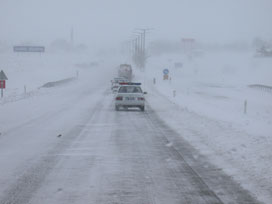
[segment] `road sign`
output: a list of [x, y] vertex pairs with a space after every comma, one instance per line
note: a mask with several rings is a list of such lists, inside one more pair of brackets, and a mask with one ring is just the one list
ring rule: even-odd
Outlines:
[[0, 84], [1, 94], [1, 98], [3, 98], [3, 89], [5, 89], [6, 85], [5, 80], [9, 80], [8, 79], [4, 72], [2, 71], [4, 70], [1, 70], [0, 75]]
[[0, 89], [5, 89], [5, 80], [0, 80]]
[[0, 80], [8, 80], [8, 79], [4, 72], [2, 71], [4, 70], [1, 70], [0, 75]]
[[168, 69], [164, 69], [163, 72], [163, 74], [167, 75], [169, 72], [169, 70]]
[[163, 79], [164, 80], [168, 80], [168, 76], [169, 78], [168, 74], [164, 74]]
[[45, 47], [43, 46], [14, 46], [13, 49], [14, 52], [45, 52]]

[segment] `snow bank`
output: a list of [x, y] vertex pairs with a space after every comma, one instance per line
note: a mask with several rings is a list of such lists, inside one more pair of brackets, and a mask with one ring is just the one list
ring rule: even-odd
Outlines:
[[[272, 200], [272, 153], [271, 149], [272, 143], [272, 91], [265, 91], [261, 89], [253, 89], [248, 86], [252, 84], [260, 84], [268, 86], [272, 85], [272, 58], [254, 58], [252, 53], [238, 53], [207, 53], [203, 56], [198, 58], [188, 58], [185, 56], [165, 56], [155, 57], [150, 60], [145, 73], [138, 73], [138, 77], [142, 79], [145, 83], [145, 88], [148, 89], [148, 100], [150, 104], [168, 124], [174, 128], [203, 154], [207, 156], [215, 164], [224, 169], [225, 172], [231, 175], [245, 187], [255, 194], [262, 200], [268, 203]], [[171, 80], [163, 81], [163, 69], [167, 67], [170, 71], [169, 76]], [[175, 68], [175, 62], [180, 62], [184, 65], [180, 68]], [[154, 85], [154, 78], [156, 82]]]

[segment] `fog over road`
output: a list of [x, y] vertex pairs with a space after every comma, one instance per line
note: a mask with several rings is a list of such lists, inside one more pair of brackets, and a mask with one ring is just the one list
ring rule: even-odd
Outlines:
[[[226, 1], [206, 0], [170, 0], [166, 1], [152, 0], [57, 0], [0, 0], [0, 93], [0, 204], [210, 204], [239, 204], [272, 203], [272, 52], [272, 0], [230, 0]], [[125, 77], [130, 82], [128, 91], [116, 91], [119, 86], [117, 77]], [[119, 106], [125, 108], [134, 105], [142, 109], [118, 110]]]
[[[123, 111], [115, 111], [112, 94], [106, 86], [96, 90], [88, 90], [88, 87], [72, 96], [67, 95], [55, 108], [31, 120], [20, 126], [12, 128], [1, 137], [0, 150], [0, 204], [11, 203], [15, 204], [62, 203], [110, 203], [114, 204], [125, 203], [135, 204], [160, 203], [247, 203], [259, 203], [229, 177], [211, 164], [159, 118], [154, 110], [148, 105], [145, 113], [137, 110]], [[61, 132], [63, 126], [65, 131]]]

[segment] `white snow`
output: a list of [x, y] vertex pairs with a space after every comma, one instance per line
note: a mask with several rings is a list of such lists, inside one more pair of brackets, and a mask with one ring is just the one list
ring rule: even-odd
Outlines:
[[[150, 58], [145, 73], [137, 72], [136, 77], [144, 82], [143, 88], [148, 91], [147, 100], [151, 107], [173, 128], [203, 154], [242, 184], [264, 202], [269, 203], [272, 199], [272, 137], [272, 92], [265, 91], [249, 88], [249, 84], [261, 84], [272, 86], [272, 58], [254, 58], [252, 53], [236, 53], [206, 53], [202, 57], [190, 59], [183, 55], [159, 56]], [[14, 139], [19, 139], [12, 131], [20, 131], [20, 127], [27, 126], [30, 120], [40, 120], [38, 127], [29, 127], [29, 132], [24, 132], [28, 139], [34, 139], [33, 144], [25, 138], [20, 138], [22, 147], [26, 146], [35, 148], [35, 135], [26, 135], [32, 134], [36, 131], [46, 131], [38, 136], [45, 142], [44, 147], [54, 141], [57, 135], [48, 140], [48, 135], [55, 134], [58, 129], [60, 134], [65, 134], [65, 130], [71, 124], [76, 123], [80, 124], [81, 117], [87, 114], [83, 108], [81, 113], [72, 111], [73, 103], [80, 103], [80, 97], [84, 97], [85, 86], [90, 86], [89, 91], [93, 93], [89, 104], [82, 104], [84, 107], [95, 104], [103, 91], [110, 87], [110, 79], [115, 76], [115, 67], [122, 62], [110, 59], [101, 63], [98, 67], [80, 68], [74, 65], [81, 63], [85, 64], [97, 59], [92, 56], [87, 55], [47, 53], [41, 55], [37, 54], [28, 54], [0, 53], [0, 69], [5, 71], [8, 78], [7, 87], [4, 93], [4, 98], [0, 100], [0, 116], [1, 160], [19, 166], [20, 159], [12, 161], [8, 161], [1, 152], [16, 154], [19, 150], [13, 152], [16, 148], [20, 148], [18, 144], [11, 147], [5, 147]], [[53, 89], [40, 88], [44, 83], [76, 76], [76, 71], [79, 71], [79, 80]], [[162, 81], [162, 72], [163, 68], [169, 68], [171, 81]], [[56, 111], [65, 111], [69, 109], [68, 113], [56, 116], [56, 121], [48, 121]], [[57, 122], [58, 117], [67, 117], [67, 124], [61, 124]], [[174, 62], [182, 62], [184, 67], [175, 69]], [[7, 168], [6, 172], [1, 174], [2, 178], [10, 176]], [[247, 100], [247, 114], [244, 113], [244, 104]], [[25, 154], [36, 152], [34, 150], [28, 149]], [[10, 132], [11, 138], [5, 136], [5, 132]], [[27, 89], [27, 94], [24, 93], [24, 85]], [[156, 78], [156, 84], [153, 84], [153, 78]], [[172, 142], [166, 145], [172, 147]], [[173, 91], [177, 93], [173, 97]], [[6, 148], [11, 148], [9, 152]]]
[[[0, 197], [4, 196], [5, 189], [11, 186], [14, 181], [28, 169], [36, 163], [55, 145], [63, 138], [70, 134], [74, 127], [80, 127], [91, 114], [97, 102], [101, 100], [102, 95], [110, 84], [110, 80], [114, 69], [105, 62], [101, 62], [97, 67], [90, 67], [80, 68], [74, 65], [80, 63], [88, 63], [96, 59], [95, 56], [89, 55], [46, 53], [41, 55], [33, 53], [28, 53], [17, 55], [13, 53], [0, 53], [0, 67], [6, 74], [8, 78], [4, 92], [4, 98], [0, 99], [0, 161], [1, 165], [0, 178], [1, 189], [0, 190]], [[75, 77], [77, 70], [80, 73], [78, 79], [66, 84], [52, 88], [39, 88], [46, 82], [62, 80], [66, 78]], [[27, 85], [27, 93], [24, 93], [24, 85]], [[61, 133], [62, 137], [58, 137]]]
[[[271, 148], [272, 144], [272, 90], [270, 91], [249, 88], [248, 85], [253, 84], [260, 84], [272, 86], [272, 58], [254, 58], [252, 53], [232, 53], [225, 52], [221, 53], [206, 53], [204, 56], [190, 59], [183, 55], [176, 55], [160, 56], [151, 58], [144, 74], [139, 72], [138, 77], [145, 82], [145, 88], [148, 92], [148, 101], [152, 107], [159, 115], [166, 122], [203, 154], [207, 156], [213, 163], [224, 169], [225, 172], [231, 175], [244, 186], [266, 203], [270, 203], [272, 199], [272, 152]], [[169, 76], [171, 80], [163, 80], [163, 71], [166, 67], [170, 70]], [[174, 67], [174, 62], [183, 62], [183, 68], [177, 68]], [[247, 109], [245, 114], [244, 106], [246, 100], [247, 105]], [[152, 83], [155, 77], [156, 83]]]

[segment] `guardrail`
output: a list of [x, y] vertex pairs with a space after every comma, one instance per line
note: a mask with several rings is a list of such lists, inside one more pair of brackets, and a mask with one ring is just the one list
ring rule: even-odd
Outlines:
[[26, 86], [24, 86], [24, 93], [19, 94], [17, 93], [10, 95], [7, 96], [3, 98], [0, 98], [0, 105], [3, 105], [7, 103], [15, 102], [21, 100], [26, 99], [30, 97], [35, 96], [40, 94], [39, 91], [40, 88], [49, 88], [63, 85], [67, 83], [69, 83], [77, 79], [77, 77], [70, 77], [72, 78], [67, 78], [62, 80], [50, 82], [45, 83], [44, 85], [40, 87], [39, 86], [37, 90], [28, 91], [27, 93]]
[[248, 85], [248, 87], [260, 90], [270, 92], [272, 93], [272, 86], [263, 85], [259, 84], [251, 84], [253, 85]]
[[57, 81], [49, 82], [43, 85], [41, 88], [48, 88], [57, 86], [62, 85], [68, 83], [77, 79], [76, 77], [73, 77], [69, 78]]

